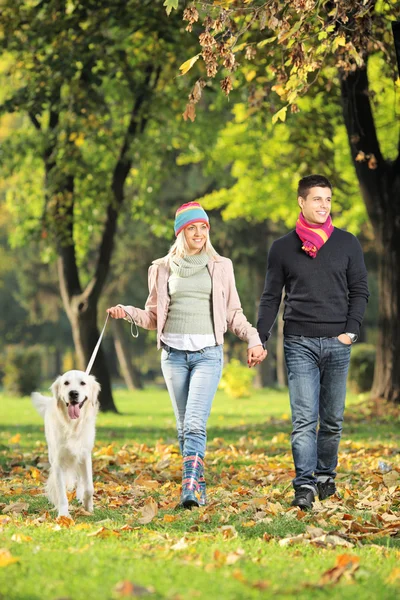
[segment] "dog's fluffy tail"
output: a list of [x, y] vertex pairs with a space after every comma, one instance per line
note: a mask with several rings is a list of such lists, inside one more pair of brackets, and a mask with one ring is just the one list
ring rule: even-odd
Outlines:
[[55, 400], [51, 397], [46, 397], [37, 392], [32, 392], [31, 397], [33, 404], [40, 415], [44, 418], [46, 411], [52, 403]]

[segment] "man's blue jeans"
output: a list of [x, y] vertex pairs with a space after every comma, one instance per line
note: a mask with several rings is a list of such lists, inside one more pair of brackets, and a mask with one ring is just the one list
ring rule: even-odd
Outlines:
[[[293, 484], [295, 489], [301, 486], [311, 487], [316, 492], [316, 484], [335, 478], [338, 458], [338, 450], [342, 429], [346, 390], [346, 382], [350, 358], [351, 344], [345, 345], [335, 337], [310, 337], [289, 335], [284, 338], [285, 357], [288, 374], [288, 380], [293, 426], [291, 441], [296, 474]], [[317, 433], [318, 419], [319, 428]]]
[[165, 346], [162, 351], [161, 364], [163, 374], [172, 403], [176, 419], [178, 438], [181, 451], [183, 456], [195, 455], [197, 453], [203, 458], [205, 454], [207, 436], [206, 431], [206, 426], [215, 394], [221, 377], [223, 365], [223, 346], [219, 345], [205, 348], [199, 351], [183, 351]]

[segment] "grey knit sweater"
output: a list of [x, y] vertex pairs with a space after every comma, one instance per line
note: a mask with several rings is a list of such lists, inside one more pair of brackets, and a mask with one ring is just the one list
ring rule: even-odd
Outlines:
[[203, 252], [202, 254], [190, 255], [174, 260], [171, 264], [171, 274], [168, 281], [168, 289], [170, 297], [170, 303], [164, 333], [195, 334], [214, 334], [212, 314], [212, 287], [211, 278], [207, 268], [208, 256]]

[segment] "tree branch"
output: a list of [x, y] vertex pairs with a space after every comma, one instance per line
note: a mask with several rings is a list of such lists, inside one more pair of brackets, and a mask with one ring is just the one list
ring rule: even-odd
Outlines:
[[39, 121], [35, 115], [31, 112], [28, 113], [32, 123], [33, 123], [34, 127], [39, 131], [41, 131], [41, 126]]

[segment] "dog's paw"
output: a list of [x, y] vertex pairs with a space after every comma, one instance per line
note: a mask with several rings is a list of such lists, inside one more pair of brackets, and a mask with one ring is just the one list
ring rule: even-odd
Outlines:
[[63, 508], [65, 507], [58, 509], [58, 517], [66, 517], [71, 518], [68, 508], [69, 507]]
[[85, 510], [91, 513], [92, 513], [94, 509], [93, 506], [93, 499], [91, 498], [86, 500], [85, 500], [83, 504]]

